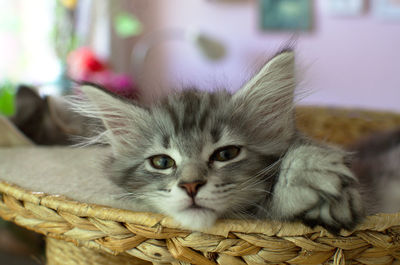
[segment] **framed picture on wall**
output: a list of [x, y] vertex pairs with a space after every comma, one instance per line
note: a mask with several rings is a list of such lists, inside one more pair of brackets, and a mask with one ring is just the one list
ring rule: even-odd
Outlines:
[[365, 0], [323, 0], [325, 1], [321, 1], [321, 3], [325, 12], [331, 15], [344, 16], [354, 16], [362, 14], [365, 9]]
[[310, 30], [312, 26], [312, 1], [308, 0], [260, 0], [260, 13], [261, 25], [262, 29], [267, 30], [272, 30], [297, 31], [299, 30], [303, 31]]
[[385, 19], [393, 19], [400, 20], [400, 0], [375, 0], [372, 2], [373, 12], [377, 17]]

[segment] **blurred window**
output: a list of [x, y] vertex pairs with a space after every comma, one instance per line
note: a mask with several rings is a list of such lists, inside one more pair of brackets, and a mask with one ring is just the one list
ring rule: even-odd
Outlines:
[[42, 0], [38, 1], [22, 0], [0, 0], [0, 52], [1, 56], [0, 65], [0, 80], [10, 80], [14, 82], [26, 82], [40, 84], [52, 82], [58, 77], [61, 69], [60, 64], [54, 50], [52, 42], [52, 34], [54, 23], [55, 5], [57, 1], [51, 0]]

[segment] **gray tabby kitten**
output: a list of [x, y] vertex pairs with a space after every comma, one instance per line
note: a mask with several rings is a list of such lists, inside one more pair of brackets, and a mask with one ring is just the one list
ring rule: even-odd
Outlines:
[[347, 153], [337, 148], [315, 143], [304, 137], [296, 130], [294, 118], [294, 102], [295, 77], [294, 54], [287, 50], [276, 55], [249, 81], [238, 92], [231, 94], [225, 91], [209, 92], [190, 90], [172, 94], [147, 108], [109, 94], [91, 86], [83, 86], [82, 90], [87, 99], [76, 106], [85, 116], [100, 118], [106, 127], [93, 141], [111, 144], [113, 155], [106, 167], [109, 176], [119, 185], [126, 189], [133, 204], [140, 210], [159, 212], [171, 216], [187, 228], [199, 229], [213, 225], [217, 218], [251, 217], [290, 221], [300, 220], [309, 225], [321, 225], [337, 233], [341, 228], [352, 229], [364, 215], [361, 199], [357, 188], [358, 182], [346, 165]]

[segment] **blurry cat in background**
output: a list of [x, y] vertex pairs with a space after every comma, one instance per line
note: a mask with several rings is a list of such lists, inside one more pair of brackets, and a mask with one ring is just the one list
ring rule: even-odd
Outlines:
[[74, 102], [75, 108], [85, 116], [101, 119], [105, 126], [89, 141], [110, 144], [113, 154], [105, 168], [115, 183], [125, 188], [134, 208], [167, 214], [188, 228], [199, 229], [213, 225], [217, 218], [266, 218], [276, 220], [294, 221], [299, 220], [311, 226], [321, 225], [336, 233], [342, 228], [351, 229], [364, 217], [362, 201], [358, 188], [358, 181], [347, 166], [348, 154], [340, 149], [311, 141], [296, 130], [294, 118], [294, 91], [296, 86], [294, 56], [293, 51], [285, 50], [276, 55], [239, 90], [232, 94], [226, 91], [207, 92], [193, 89], [171, 94], [148, 107], [141, 106], [134, 102], [122, 99], [91, 86], [83, 86], [81, 90], [87, 99]]
[[381, 212], [392, 213], [400, 211], [400, 127], [394, 130], [378, 133], [361, 141], [351, 148], [355, 155], [352, 165], [353, 172], [359, 177], [361, 185], [361, 189], [365, 203], [368, 207], [366, 212], [371, 213]]

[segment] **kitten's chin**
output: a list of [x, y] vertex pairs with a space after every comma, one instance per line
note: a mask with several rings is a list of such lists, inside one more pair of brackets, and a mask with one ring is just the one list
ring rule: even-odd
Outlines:
[[187, 209], [180, 212], [178, 212], [172, 215], [173, 218], [177, 221], [184, 227], [188, 229], [195, 230], [199, 230], [207, 228], [212, 226], [215, 222], [218, 216], [217, 215], [214, 211], [203, 208], [198, 208], [200, 209]]

